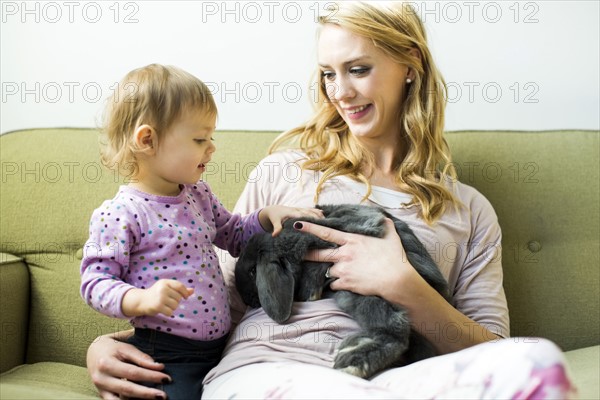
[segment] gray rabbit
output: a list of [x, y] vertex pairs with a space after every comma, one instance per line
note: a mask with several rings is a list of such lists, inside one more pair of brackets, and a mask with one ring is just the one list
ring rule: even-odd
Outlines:
[[[298, 220], [308, 221], [343, 231], [378, 237], [385, 236], [384, 217], [392, 219], [407, 255], [408, 260], [422, 277], [449, 302], [450, 298], [448, 285], [432, 258], [407, 224], [379, 208], [359, 205], [317, 205], [323, 211], [325, 218], [312, 220], [307, 218], [287, 220], [282, 231], [275, 239], [269, 233], [257, 234], [252, 237], [238, 259], [235, 269], [236, 286], [245, 303], [254, 308], [263, 307], [266, 313], [276, 322], [283, 323], [290, 317], [293, 302], [321, 299], [333, 279], [325, 277], [331, 263], [303, 261], [308, 249], [334, 248], [338, 245], [322, 240], [313, 235], [295, 230], [292, 225]], [[434, 348], [424, 337], [411, 328], [406, 311], [401, 307], [376, 296], [364, 296], [348, 291], [332, 291], [332, 295], [341, 309], [354, 318], [363, 330], [344, 339], [338, 349], [333, 367], [363, 378], [368, 378], [385, 369], [404, 365], [436, 355]]]

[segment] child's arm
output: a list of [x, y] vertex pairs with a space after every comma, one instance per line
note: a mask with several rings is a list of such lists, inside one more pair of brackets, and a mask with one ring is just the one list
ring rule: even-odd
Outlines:
[[143, 316], [154, 316], [160, 313], [166, 316], [171, 316], [183, 298], [187, 299], [194, 292], [193, 288], [188, 288], [182, 283], [178, 281], [169, 279], [160, 279], [148, 289], [141, 289], [135, 288], [130, 290], [125, 293], [122, 300], [121, 307], [123, 314], [128, 317]]
[[242, 217], [240, 214], [232, 214], [223, 206], [204, 181], [202, 185], [198, 184], [197, 193], [203, 195], [198, 197], [198, 203], [207, 202], [203, 206], [212, 211], [214, 224], [216, 229], [216, 234], [213, 240], [213, 244], [222, 249], [226, 250], [234, 257], [238, 256], [242, 248], [252, 235], [256, 233], [269, 232], [273, 231], [274, 237], [282, 230], [282, 224], [286, 219], [293, 218], [323, 218], [322, 210], [307, 208], [297, 208], [281, 206], [269, 206]]
[[92, 215], [89, 228], [89, 237], [84, 247], [84, 253], [80, 268], [81, 278], [80, 292], [86, 303], [99, 312], [112, 317], [121, 318], [126, 318], [121, 309], [122, 299], [126, 293], [136, 287], [125, 281], [134, 249], [140, 245], [139, 241], [142, 229], [138, 223], [134, 212], [121, 203], [113, 201], [105, 201]]
[[[122, 295], [133, 287], [122, 280], [129, 262], [132, 237], [128, 224], [119, 214], [117, 222], [113, 214], [116, 210], [112, 203], [105, 202], [101, 207], [95, 210], [91, 218], [89, 229], [89, 237], [85, 245], [80, 269], [81, 279], [80, 293], [87, 304], [96, 310], [106, 315], [118, 318], [126, 318], [121, 314], [120, 305]], [[124, 225], [128, 229], [123, 229]]]
[[323, 218], [323, 214], [321, 210], [313, 208], [299, 208], [275, 205], [271, 206], [267, 206], [260, 210], [258, 217], [261, 225], [265, 231], [273, 231], [273, 236], [277, 236], [281, 232], [283, 223], [288, 219], [295, 218], [316, 218], [318, 219]]
[[146, 315], [153, 316], [160, 313], [170, 317], [182, 299], [188, 297], [194, 292], [179, 281], [167, 279], [159, 280], [147, 289], [139, 289], [123, 280], [127, 274], [133, 250], [141, 244], [135, 239], [141, 237], [140, 218], [136, 218], [136, 213], [119, 203], [105, 203], [92, 214], [90, 225], [90, 236], [86, 244], [81, 267], [81, 294], [88, 304], [103, 314], [120, 318], [127, 318]]

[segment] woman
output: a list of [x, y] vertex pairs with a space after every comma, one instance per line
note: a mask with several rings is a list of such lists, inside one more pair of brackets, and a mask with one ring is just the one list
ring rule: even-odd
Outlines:
[[[452, 396], [482, 398], [507, 397], [570, 397], [575, 393], [566, 375], [563, 358], [558, 348], [546, 340], [500, 340], [508, 336], [508, 311], [502, 285], [500, 250], [501, 233], [492, 207], [480, 193], [456, 180], [443, 132], [445, 85], [429, 53], [423, 25], [411, 7], [403, 4], [340, 4], [321, 20], [318, 47], [321, 98], [314, 117], [306, 125], [287, 132], [274, 143], [272, 151], [290, 144], [298, 149], [274, 152], [258, 165], [235, 209], [243, 214], [272, 203], [308, 208], [317, 203], [362, 203], [382, 206], [395, 216], [406, 221], [428, 249], [453, 290], [453, 304], [449, 304], [418, 275], [406, 259], [400, 240], [388, 223], [387, 235], [381, 239], [349, 234], [306, 223], [297, 228], [341, 245], [337, 252], [315, 251], [308, 258], [335, 262], [329, 272], [338, 279], [331, 285], [334, 290], [344, 289], [367, 295], [377, 295], [407, 308], [413, 327], [428, 338], [442, 356], [384, 372], [368, 382], [332, 369], [334, 350], [341, 339], [359, 329], [356, 324], [336, 307], [332, 299], [296, 304], [288, 325], [275, 325], [260, 309], [247, 311], [232, 336], [221, 363], [206, 376], [204, 398], [334, 397], [383, 398]], [[88, 351], [88, 367], [101, 394], [109, 399], [117, 393], [153, 399], [165, 393], [142, 388], [128, 381], [170, 379], [149, 358], [111, 337], [128, 336], [128, 332], [100, 338]], [[285, 169], [292, 164], [302, 170], [299, 181], [286, 179]], [[233, 262], [222, 265], [232, 287]], [[236, 300], [235, 290], [231, 292], [232, 309], [244, 310]]]

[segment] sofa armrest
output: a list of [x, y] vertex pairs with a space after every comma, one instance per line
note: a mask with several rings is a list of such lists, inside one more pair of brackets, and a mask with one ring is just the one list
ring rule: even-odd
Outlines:
[[22, 259], [13, 255], [5, 253], [0, 253], [0, 373], [4, 372], [25, 362], [26, 345], [29, 314], [29, 291], [30, 285], [28, 268]]

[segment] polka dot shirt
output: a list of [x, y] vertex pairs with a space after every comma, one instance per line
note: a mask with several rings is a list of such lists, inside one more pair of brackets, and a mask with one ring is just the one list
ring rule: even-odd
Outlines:
[[85, 247], [81, 267], [81, 295], [89, 305], [101, 313], [118, 318], [128, 318], [122, 313], [121, 304], [124, 293], [133, 288], [148, 288], [159, 279], [170, 279], [177, 280], [194, 289], [193, 295], [181, 301], [173, 316], [169, 317], [163, 315], [136, 317], [130, 320], [134, 327], [152, 329], [196, 340], [212, 340], [220, 338], [229, 332], [231, 324], [227, 290], [213, 245], [226, 250], [235, 258], [253, 234], [264, 231], [258, 220], [258, 211], [244, 217], [227, 211], [212, 192], [205, 182], [200, 181], [195, 185], [182, 185], [181, 193], [175, 197], [146, 194], [128, 186], [122, 186], [114, 199], [105, 201], [93, 214], [90, 223], [90, 235]]

